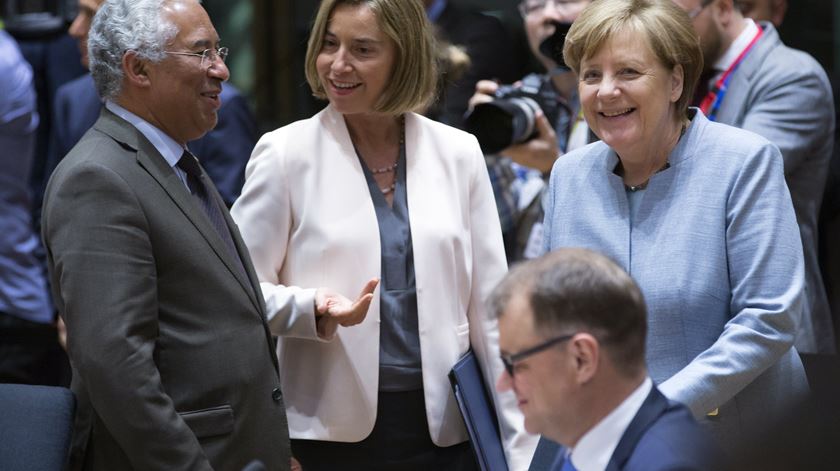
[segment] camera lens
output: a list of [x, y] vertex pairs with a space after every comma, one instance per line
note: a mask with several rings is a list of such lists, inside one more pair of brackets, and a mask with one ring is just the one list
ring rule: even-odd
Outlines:
[[538, 104], [532, 99], [527, 97], [512, 97], [514, 98], [499, 99], [489, 102], [476, 105], [472, 111], [465, 117], [465, 129], [476, 136], [483, 153], [488, 154], [496, 153], [512, 145], [526, 141], [535, 134], [536, 112], [540, 109]]

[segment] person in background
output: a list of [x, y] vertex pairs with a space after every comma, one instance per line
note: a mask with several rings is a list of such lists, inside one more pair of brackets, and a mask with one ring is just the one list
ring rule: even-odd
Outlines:
[[73, 369], [72, 388], [78, 401], [70, 464], [71, 469], [115, 470], [176, 469], [239, 469], [257, 459], [269, 469], [289, 469], [291, 460], [285, 409], [269, 322], [280, 334], [329, 339], [340, 324], [351, 325], [363, 320], [372, 294], [365, 294], [355, 303], [329, 292], [320, 310], [301, 313], [289, 302], [282, 314], [268, 317], [249, 255], [217, 191], [185, 144], [211, 130], [216, 123], [222, 84], [229, 76], [224, 60], [227, 54], [210, 20], [197, 0], [106, 0], [96, 14], [89, 34], [90, 68], [97, 90], [106, 100], [98, 120], [57, 167], [46, 188], [42, 228], [54, 298], [67, 327], [67, 349]]
[[[447, 375], [460, 357], [472, 348], [490, 385], [501, 372], [495, 321], [487, 317], [484, 301], [506, 270], [501, 234], [486, 167], [475, 137], [415, 113], [434, 99], [437, 80], [433, 31], [419, 0], [326, 0], [321, 3], [313, 24], [306, 54], [306, 77], [314, 95], [330, 102], [319, 114], [266, 134], [259, 141], [246, 170], [246, 184], [231, 211], [252, 256], [269, 312], [290, 297], [311, 312], [315, 286], [326, 285], [342, 291], [352, 290], [372, 276], [382, 279], [365, 320], [355, 329], [341, 329], [331, 343], [295, 338], [281, 338], [278, 349], [294, 454], [305, 470], [363, 469], [446, 470], [475, 469], [476, 464]], [[499, 394], [494, 399], [508, 465], [513, 471], [526, 469], [537, 440], [524, 432], [513, 394]]]
[[438, 89], [439, 96], [424, 115], [443, 123], [463, 129], [463, 119], [468, 107], [468, 101], [474, 92], [476, 83], [481, 79], [493, 78], [503, 83], [510, 83], [522, 76], [526, 66], [526, 56], [518, 52], [510, 34], [496, 17], [466, 9], [449, 0], [423, 0], [428, 19], [433, 23], [438, 40], [461, 49], [469, 59], [469, 64], [460, 76], [449, 74], [443, 69], [443, 86]]
[[[519, 5], [531, 51], [548, 73], [540, 78], [551, 91], [557, 112], [550, 122], [543, 109], [536, 113], [535, 136], [523, 143], [512, 145], [495, 154], [487, 154], [486, 158], [504, 234], [507, 258], [510, 263], [535, 257], [542, 253], [542, 222], [544, 215], [543, 196], [547, 187], [547, 178], [554, 162], [560, 155], [591, 142], [595, 138], [590, 133], [581, 112], [576, 88], [577, 78], [561, 60], [559, 50], [550, 54], [542, 45], [556, 34], [564, 34], [581, 11], [589, 4], [590, 0], [522, 0]], [[476, 86], [476, 92], [470, 100], [471, 109], [480, 104], [492, 101], [500, 86], [492, 77], [486, 76]]]
[[744, 17], [750, 18], [757, 22], [769, 22], [773, 24], [775, 28], [779, 28], [784, 20], [788, 5], [787, 0], [736, 0], [736, 5]]
[[5, 31], [0, 28], [0, 85], [4, 91], [0, 95], [0, 199], [0, 292], [0, 382], [57, 385], [59, 376], [54, 350], [58, 348], [54, 314], [46, 283], [46, 272], [34, 253], [40, 245], [32, 226], [28, 180], [34, 155], [38, 116], [32, 69], [22, 56], [15, 40]]
[[[244, 180], [245, 165], [257, 139], [256, 123], [245, 97], [231, 84], [224, 83], [221, 95], [222, 106], [219, 111], [217, 125], [205, 135], [188, 143], [188, 148], [199, 160], [221, 195], [227, 206], [231, 206], [240, 193]], [[44, 185], [60, 161], [96, 121], [102, 107], [102, 98], [98, 94], [92, 78], [89, 72], [62, 86], [57, 90], [54, 101], [52, 126], [44, 176]], [[71, 36], [77, 40], [83, 66], [88, 69], [87, 42], [91, 21], [104, 0], [78, 0], [78, 13], [68, 31]]]
[[721, 463], [720, 451], [707, 432], [697, 423], [684, 405], [667, 400], [648, 376], [645, 364], [646, 308], [643, 296], [629, 275], [607, 257], [586, 249], [565, 248], [516, 265], [494, 291], [489, 304], [499, 319], [500, 350], [506, 367], [496, 386], [501, 391], [514, 390], [524, 416], [526, 430], [544, 435], [566, 447], [555, 455], [551, 469], [591, 471], [616, 470], [718, 470]]
[[545, 222], [546, 251], [567, 247], [585, 247], [608, 255], [635, 279], [644, 294], [648, 309], [647, 363], [650, 376], [667, 398], [685, 404], [727, 450], [772, 422], [775, 413], [808, 393], [808, 383], [793, 341], [805, 294], [802, 246], [778, 147], [755, 133], [709, 121], [702, 112], [687, 107], [703, 63], [699, 42], [687, 14], [670, 0], [598, 0], [582, 12], [567, 35], [563, 56], [580, 79], [579, 91], [586, 121], [602, 140], [558, 158], [551, 175]]
[[809, 54], [784, 46], [773, 25], [744, 18], [732, 0], [673, 0], [690, 15], [702, 48], [705, 67], [696, 91], [694, 101], [708, 119], [755, 132], [779, 147], [783, 156], [785, 177], [793, 202], [804, 252], [805, 268], [805, 292], [802, 317], [798, 326], [795, 344], [800, 353], [835, 353], [835, 338], [831, 313], [818, 261], [818, 218], [834, 142], [835, 116], [831, 88], [825, 71]]

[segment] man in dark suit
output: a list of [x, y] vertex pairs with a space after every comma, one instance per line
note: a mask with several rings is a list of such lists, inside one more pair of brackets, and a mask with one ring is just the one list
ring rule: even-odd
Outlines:
[[271, 470], [290, 468], [288, 431], [273, 342], [266, 322], [298, 327], [295, 336], [329, 338], [340, 323], [346, 325], [363, 320], [371, 295], [365, 292], [355, 304], [334, 293], [318, 298], [317, 320], [301, 312], [292, 295], [282, 313], [267, 322], [263, 299], [247, 250], [218, 193], [185, 145], [216, 125], [222, 83], [229, 77], [217, 32], [197, 0], [107, 0], [96, 15], [88, 38], [92, 77], [106, 102], [99, 119], [56, 169], [46, 189], [42, 228], [55, 300], [67, 326], [68, 351], [73, 369], [72, 387], [79, 401], [70, 468], [103, 470], [156, 469], [240, 469], [255, 458]]
[[668, 401], [651, 381], [645, 366], [646, 309], [642, 294], [629, 275], [607, 257], [585, 249], [561, 249], [516, 266], [494, 291], [491, 302], [499, 318], [500, 348], [506, 369], [496, 385], [501, 390], [513, 389], [524, 416], [526, 430], [562, 444], [565, 448], [540, 446], [533, 461], [544, 463], [542, 469], [563, 470], [717, 470], [717, 447], [684, 405]]

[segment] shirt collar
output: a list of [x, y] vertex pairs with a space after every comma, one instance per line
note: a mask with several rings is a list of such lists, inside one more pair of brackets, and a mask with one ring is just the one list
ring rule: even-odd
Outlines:
[[433, 23], [438, 20], [445, 8], [447, 4], [447, 0], [435, 0], [432, 5], [428, 7], [426, 11], [428, 20]]
[[653, 386], [651, 378], [647, 376], [642, 384], [638, 387], [617, 407], [592, 428], [580, 439], [570, 455], [573, 464], [578, 471], [602, 471], [606, 468], [619, 441], [649, 394]]
[[722, 72], [728, 70], [745, 48], [747, 47], [758, 32], [758, 26], [751, 18], [744, 18], [745, 27], [743, 30], [733, 42], [725, 53], [715, 62], [714, 66], [715, 70]]
[[105, 105], [106, 108], [132, 125], [145, 136], [171, 167], [175, 167], [186, 149], [165, 133], [158, 128], [114, 102], [110, 100], [106, 100]]

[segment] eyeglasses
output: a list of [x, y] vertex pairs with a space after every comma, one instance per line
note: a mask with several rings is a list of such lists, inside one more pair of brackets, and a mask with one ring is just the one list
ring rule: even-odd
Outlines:
[[508, 374], [511, 378], [514, 376], [514, 368], [516, 364], [531, 356], [546, 350], [551, 347], [571, 339], [577, 334], [575, 333], [567, 335], [559, 336], [517, 353], [508, 355], [500, 355], [503, 364]]
[[553, 7], [568, 13], [573, 11], [580, 10], [587, 4], [589, 0], [523, 0], [518, 6], [519, 11], [523, 17], [533, 14], [545, 8], [549, 3]]
[[693, 20], [696, 17], [707, 7], [715, 0], [703, 0], [698, 6], [691, 10], [687, 12], [688, 17]]
[[201, 62], [200, 66], [203, 68], [208, 68], [219, 59], [224, 63], [229, 53], [229, 48], [225, 47], [220, 47], [218, 48], [214, 48], [206, 49], [200, 53], [173, 51], [164, 51], [165, 53], [175, 55], [201, 57]]

